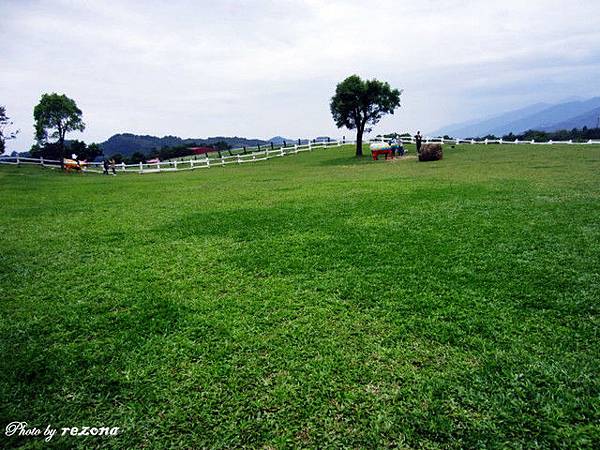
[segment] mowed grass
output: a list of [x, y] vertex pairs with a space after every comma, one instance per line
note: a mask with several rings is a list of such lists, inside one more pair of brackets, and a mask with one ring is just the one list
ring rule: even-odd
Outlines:
[[356, 161], [351, 147], [321, 150], [254, 164], [139, 176], [65, 175], [37, 168], [0, 168], [0, 296], [2, 300], [0, 332], [0, 422], [24, 421], [39, 427], [119, 426], [119, 437], [55, 437], [48, 445], [40, 438], [0, 438], [2, 447], [215, 448], [380, 447], [439, 448], [597, 448], [600, 443], [599, 337], [600, 267], [600, 149], [589, 146], [445, 146], [445, 160], [422, 164], [413, 159], [391, 162]]

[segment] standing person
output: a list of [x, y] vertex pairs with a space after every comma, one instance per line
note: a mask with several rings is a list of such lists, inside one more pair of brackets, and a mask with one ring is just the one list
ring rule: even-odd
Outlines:
[[116, 172], [115, 167], [116, 164], [114, 158], [111, 158], [110, 161], [110, 167], [114, 176], [116, 176]]
[[417, 130], [417, 134], [415, 135], [416, 151], [418, 155], [420, 152], [421, 147], [422, 143], [422, 137], [419, 130], [418, 132]]
[[104, 175], [108, 175], [109, 173], [109, 163], [107, 159], [104, 159], [103, 162], [103, 169], [104, 169], [103, 173]]

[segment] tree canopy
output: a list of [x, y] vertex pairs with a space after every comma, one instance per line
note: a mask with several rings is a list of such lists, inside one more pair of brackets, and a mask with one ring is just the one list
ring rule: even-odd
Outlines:
[[62, 94], [51, 93], [53, 94], [43, 94], [40, 101], [34, 109], [34, 115], [36, 138], [38, 144], [43, 145], [47, 144], [49, 138], [56, 139], [62, 157], [64, 156], [65, 144], [65, 135], [70, 132], [75, 131], [82, 131], [86, 128], [82, 118], [82, 112], [77, 106], [75, 101]]
[[4, 153], [6, 140], [13, 139], [15, 138], [18, 131], [10, 131], [9, 128], [14, 124], [6, 114], [6, 110], [5, 106], [0, 105], [0, 155]]
[[376, 125], [384, 115], [393, 113], [396, 108], [400, 106], [400, 96], [402, 91], [391, 87], [388, 83], [374, 79], [370, 80], [363, 80], [357, 75], [351, 75], [337, 85], [335, 94], [331, 100], [330, 107], [333, 118], [338, 128], [344, 127], [357, 130], [356, 156], [362, 156], [362, 138], [365, 130], [370, 131], [366, 125]]

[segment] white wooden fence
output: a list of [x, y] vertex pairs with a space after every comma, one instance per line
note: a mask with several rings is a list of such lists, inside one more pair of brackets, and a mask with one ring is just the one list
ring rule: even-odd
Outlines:
[[[119, 173], [137, 173], [141, 174], [174, 171], [180, 171], [201, 169], [232, 164], [242, 164], [256, 162], [289, 155], [321, 148], [333, 148], [348, 144], [354, 145], [355, 141], [344, 141], [326, 141], [310, 142], [302, 144], [285, 145], [277, 148], [267, 146], [259, 150], [254, 149], [249, 152], [232, 154], [226, 156], [214, 157], [207, 155], [202, 158], [164, 161], [153, 163], [126, 164], [122, 163], [116, 164], [115, 171]], [[496, 140], [487, 140], [446, 139], [439, 137], [423, 137], [423, 143], [437, 143], [458, 145], [473, 144], [526, 144], [545, 145], [562, 144], [585, 145], [600, 145], [600, 140], [590, 140], [580, 143], [570, 141], [554, 141], [542, 142], [518, 140], [508, 141], [500, 139]], [[0, 164], [17, 165], [37, 165], [43, 167], [60, 168], [60, 161], [41, 158], [28, 158], [17, 156], [13, 157], [0, 157]], [[90, 162], [82, 166], [83, 172], [103, 173], [103, 162]], [[414, 137], [404, 137], [400, 139], [404, 143], [414, 143]], [[248, 149], [233, 149], [230, 153], [244, 151]], [[364, 143], [379, 141], [383, 138], [376, 138]]]
[[[144, 163], [130, 164], [120, 163], [115, 165], [115, 172], [120, 173], [137, 173], [142, 174], [173, 171], [179, 171], [201, 169], [232, 164], [242, 164], [256, 162], [289, 155], [321, 148], [339, 147], [345, 144], [353, 144], [353, 142], [337, 141], [320, 141], [303, 144], [288, 145], [275, 148], [262, 146], [261, 151], [252, 151], [248, 153], [239, 153], [227, 156], [213, 157], [206, 156], [198, 159], [191, 158], [180, 160], [162, 161], [154, 163]], [[38, 165], [44, 167], [61, 168], [60, 160], [52, 160], [41, 158], [27, 158], [17, 156], [0, 158], [0, 164], [21, 165]], [[103, 162], [89, 162], [81, 165], [84, 172], [103, 173]], [[231, 151], [239, 151], [247, 149], [235, 149]]]

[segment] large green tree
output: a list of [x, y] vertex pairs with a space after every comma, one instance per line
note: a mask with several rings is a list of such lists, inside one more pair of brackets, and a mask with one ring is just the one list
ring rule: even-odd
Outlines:
[[50, 137], [56, 140], [62, 160], [65, 154], [65, 137], [67, 133], [74, 131], [82, 131], [86, 128], [82, 118], [82, 112], [77, 106], [75, 101], [62, 94], [51, 93], [53, 94], [43, 94], [39, 103], [34, 109], [34, 124], [36, 135], [36, 139], [39, 145], [45, 145]]
[[6, 140], [13, 139], [15, 138], [18, 131], [10, 131], [9, 128], [14, 124], [6, 114], [5, 106], [0, 105], [0, 155], [4, 153], [5, 150]]
[[369, 80], [362, 80], [358, 75], [352, 75], [341, 82], [337, 85], [335, 94], [331, 100], [330, 107], [333, 118], [338, 128], [345, 127], [349, 129], [356, 129], [356, 156], [362, 156], [362, 142], [364, 131], [370, 131], [366, 125], [375, 125], [386, 114], [393, 114], [394, 110], [400, 106], [400, 100], [401, 90], [391, 88], [390, 84], [375, 79]]

